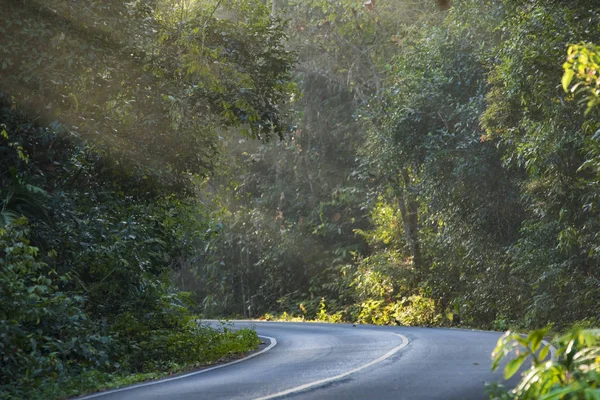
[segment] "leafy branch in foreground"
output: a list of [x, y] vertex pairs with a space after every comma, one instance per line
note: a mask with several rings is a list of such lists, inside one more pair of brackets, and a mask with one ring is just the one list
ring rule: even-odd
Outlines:
[[501, 361], [514, 352], [516, 356], [504, 366], [504, 375], [507, 380], [516, 373], [526, 360], [532, 359], [532, 367], [523, 373], [522, 378], [517, 387], [509, 392], [494, 393], [490, 398], [497, 399], [516, 399], [520, 400], [539, 399], [547, 400], [562, 399], [578, 399], [595, 400], [600, 399], [600, 329], [575, 329], [553, 341], [557, 350], [554, 358], [548, 359], [551, 344], [543, 344], [543, 337], [548, 333], [549, 327], [531, 332], [526, 338], [516, 333], [508, 332], [499, 339], [498, 344], [492, 355], [493, 359], [493, 370], [498, 369]]

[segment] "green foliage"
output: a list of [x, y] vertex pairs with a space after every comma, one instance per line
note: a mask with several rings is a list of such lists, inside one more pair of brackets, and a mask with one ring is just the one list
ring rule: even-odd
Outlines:
[[405, 326], [439, 326], [443, 321], [443, 317], [439, 312], [434, 300], [418, 295], [414, 295], [394, 302], [383, 300], [368, 299], [364, 301], [359, 305], [360, 311], [357, 322], [379, 325], [395, 325], [397, 324]]
[[[261, 315], [266, 312], [299, 316], [298, 303], [306, 307], [301, 316], [312, 320], [319, 312], [319, 299], [326, 298], [329, 312], [342, 312], [344, 319], [390, 324], [404, 307], [397, 302], [417, 295], [434, 303], [417, 303], [415, 315], [426, 315], [427, 324], [459, 324], [500, 329], [516, 325], [535, 329], [552, 321], [563, 326], [598, 314], [598, 175], [600, 171], [597, 108], [585, 114], [572, 95], [557, 89], [565, 67], [574, 72], [579, 91], [595, 89], [594, 45], [589, 44], [598, 28], [598, 14], [585, 2], [457, 1], [443, 14], [432, 10], [433, 5], [402, 2], [314, 1], [276, 2], [274, 11], [291, 19], [287, 32], [300, 60], [293, 75], [302, 94], [290, 103], [288, 142], [267, 144], [231, 142], [226, 176], [217, 177], [218, 195], [212, 200], [222, 212], [216, 222], [223, 228], [207, 249], [207, 262], [193, 274], [204, 279], [199, 285], [207, 314]], [[566, 46], [573, 43], [567, 63], [560, 69]], [[407, 315], [411, 325], [420, 319]]]
[[394, 317], [401, 325], [412, 326], [434, 326], [439, 325], [442, 321], [442, 317], [433, 299], [417, 295], [414, 295], [409, 297], [405, 298], [398, 302], [399, 306], [397, 310], [394, 310]]
[[372, 207], [370, 218], [373, 228], [367, 231], [359, 230], [354, 231], [359, 235], [363, 236], [368, 243], [372, 246], [381, 246], [398, 247], [403, 244], [402, 237], [399, 233], [402, 229], [402, 218], [399, 211], [391, 204], [380, 197]]
[[[56, 396], [81, 393], [82, 388], [93, 390], [101, 386], [101, 382], [89, 386], [77, 384], [94, 370], [106, 374], [112, 373], [122, 377], [133, 373], [153, 371], [171, 372], [212, 362], [226, 356], [255, 348], [258, 342], [255, 331], [246, 330], [236, 331], [225, 325], [216, 330], [198, 323], [190, 313], [186, 294], [174, 292], [166, 283], [155, 282], [137, 294], [145, 297], [142, 305], [130, 292], [126, 298], [123, 292], [104, 290], [105, 294], [118, 302], [115, 306], [118, 314], [111, 317], [106, 308], [102, 308], [102, 319], [97, 316], [99, 305], [104, 303], [89, 291], [83, 295], [72, 291], [63, 291], [74, 283], [71, 274], [60, 275], [43, 262], [37, 248], [30, 245], [26, 222], [22, 218], [0, 230], [0, 244], [4, 251], [0, 253], [2, 304], [0, 346], [3, 362], [2, 381], [8, 383], [1, 389], [15, 397]], [[48, 384], [49, 381], [62, 382], [64, 387]], [[107, 253], [105, 262], [110, 260], [111, 253]], [[55, 259], [58, 255], [54, 252], [50, 255]]]
[[[593, 172], [595, 142], [589, 138], [596, 131], [593, 112], [586, 115], [563, 90], [556, 90], [562, 74], [558, 60], [564, 59], [564, 48], [571, 43], [587, 42], [591, 39], [590, 32], [596, 29], [599, 20], [596, 13], [589, 14], [587, 5], [577, 2], [561, 5], [546, 3], [530, 4], [523, 8], [523, 2], [507, 2], [507, 10], [513, 18], [507, 18], [501, 25], [510, 38], [494, 52], [496, 59], [501, 60], [492, 70], [490, 78], [491, 87], [487, 95], [488, 104], [482, 120], [488, 134], [498, 138], [506, 147], [504, 158], [508, 168], [520, 169], [526, 173], [521, 182], [520, 188], [524, 205], [528, 212], [519, 235], [509, 251], [510, 259], [509, 277], [519, 289], [514, 293], [521, 298], [519, 303], [510, 306], [515, 319], [524, 312], [526, 326], [541, 326], [561, 315], [558, 323], [567, 324], [597, 313], [597, 277], [592, 271], [596, 270], [597, 262], [594, 251], [598, 216], [590, 200], [596, 196], [591, 188], [596, 180]], [[581, 167], [588, 162], [590, 170]]]
[[0, 228], [0, 267], [1, 316], [0, 323], [0, 354], [2, 354], [2, 366], [0, 374], [4, 389], [19, 390], [14, 384], [36, 386], [48, 379], [62, 378], [72, 368], [102, 368], [110, 365], [109, 350], [113, 340], [109, 336], [92, 333], [95, 324], [89, 320], [83, 309], [84, 300], [82, 296], [69, 294], [61, 290], [70, 280], [70, 276], [60, 275], [43, 262], [38, 248], [31, 245], [28, 236], [28, 227], [25, 219], [21, 218], [8, 225]]
[[1, 164], [2, 170], [0, 175], [1, 179], [0, 194], [0, 226], [4, 225], [8, 225], [14, 220], [22, 216], [33, 218], [39, 217], [43, 215], [45, 211], [43, 207], [45, 201], [48, 197], [48, 193], [40, 187], [27, 183], [27, 176], [22, 171], [27, 167], [31, 158], [20, 141], [21, 137], [15, 137], [9, 136], [7, 124], [0, 124], [0, 151], [5, 161]]
[[507, 393], [498, 391], [492, 398], [506, 399], [594, 399], [598, 397], [600, 381], [600, 332], [596, 329], [582, 329], [578, 328], [554, 340], [557, 352], [553, 357], [549, 358], [550, 344], [542, 344], [543, 337], [548, 333], [548, 328], [531, 332], [527, 337], [514, 333], [507, 332], [499, 341], [493, 355], [494, 359], [493, 368], [497, 369], [501, 361], [514, 351], [518, 352], [517, 356], [509, 361], [504, 368], [505, 377], [508, 378], [516, 373], [526, 360], [532, 360], [532, 366], [522, 373], [522, 378], [516, 388]]
[[357, 320], [360, 323], [366, 323], [378, 325], [387, 325], [394, 322], [392, 315], [394, 308], [394, 304], [386, 304], [384, 300], [368, 299], [359, 304], [360, 310]]
[[[403, 53], [390, 66], [387, 88], [362, 109], [361, 117], [370, 133], [361, 152], [361, 175], [365, 178], [375, 175], [374, 192], [396, 211], [396, 219], [392, 225], [380, 218], [371, 218], [383, 243], [379, 252], [388, 253], [394, 249], [414, 267], [406, 268], [401, 281], [394, 279], [410, 295], [424, 289], [428, 297], [439, 299], [442, 309], [452, 308], [457, 303], [463, 323], [473, 319], [483, 324], [494, 320], [494, 310], [503, 309], [500, 286], [509, 286], [498, 266], [504, 263], [506, 248], [517, 235], [523, 215], [516, 179], [519, 175], [502, 167], [502, 149], [486, 138], [478, 119], [485, 108], [486, 74], [490, 48], [497, 43], [497, 32], [493, 29], [503, 18], [501, 6], [492, 3], [458, 2], [438, 25], [428, 25], [411, 38], [411, 46], [403, 47]], [[376, 210], [381, 200], [372, 199], [370, 205]], [[389, 240], [382, 233], [393, 237], [392, 247], [384, 244]], [[398, 228], [394, 238], [393, 224]]]
[[[242, 126], [253, 137], [268, 137], [274, 132], [281, 135], [283, 129], [278, 108], [291, 89], [288, 79], [294, 56], [283, 47], [283, 21], [270, 16], [268, 8], [260, 1], [242, 2], [246, 7], [240, 10], [235, 2], [209, 2], [173, 5], [171, 1], [133, 2], [87, 0], [73, 4], [56, 1], [47, 1], [39, 5], [20, 0], [6, 1], [0, 21], [1, 90], [14, 99], [16, 107], [34, 112], [46, 122], [60, 120], [70, 136], [87, 139], [109, 160], [152, 181], [178, 188], [187, 182], [188, 173], [209, 174], [219, 150], [217, 129]], [[245, 19], [238, 18], [239, 12], [244, 13]]]
[[177, 365], [188, 366], [198, 366], [213, 362], [220, 359], [256, 348], [260, 342], [254, 331], [248, 329], [234, 330], [225, 324], [215, 329], [209, 325], [204, 325], [190, 316], [180, 320], [176, 332], [171, 329], [155, 330], [151, 332], [144, 332], [144, 337], [140, 337], [137, 342], [124, 358], [126, 360], [124, 365], [140, 366], [134, 369], [141, 371], [172, 371]]
[[[563, 65], [564, 72], [562, 79], [562, 85], [565, 92], [570, 91], [574, 93], [582, 92], [588, 95], [584, 99], [587, 103], [587, 107], [586, 114], [600, 103], [599, 95], [600, 79], [598, 76], [600, 68], [600, 51], [596, 45], [589, 43], [569, 46], [567, 54], [567, 60]], [[579, 82], [578, 82], [570, 88], [572, 80], [575, 76]]]
[[342, 313], [338, 312], [334, 314], [329, 314], [326, 309], [325, 298], [322, 298], [319, 304], [319, 309], [316, 316], [316, 320], [322, 322], [337, 323], [342, 321], [343, 317]]
[[287, 31], [290, 47], [298, 53], [299, 63], [294, 71], [294, 79], [302, 94], [291, 102], [288, 123], [292, 126], [286, 142], [261, 144], [235, 141], [227, 144], [231, 154], [226, 163], [228, 173], [216, 177], [212, 184], [218, 187], [218, 195], [213, 199], [216, 209], [228, 209], [216, 222], [223, 227], [208, 249], [207, 265], [200, 265], [192, 275], [204, 278], [198, 284], [207, 315], [238, 315], [255, 316], [268, 312], [276, 314], [284, 311], [295, 314], [299, 303], [306, 305], [308, 319], [317, 315], [319, 298], [325, 297], [332, 312], [350, 313], [346, 308], [354, 301], [352, 283], [354, 274], [348, 266], [355, 254], [368, 252], [364, 238], [354, 234], [357, 229], [367, 233], [369, 227], [364, 182], [355, 178], [356, 150], [365, 140], [355, 117], [358, 106], [381, 87], [388, 62], [402, 36], [408, 35], [412, 25], [431, 17], [431, 4], [416, 5], [401, 1], [382, 3], [372, 10], [359, 1], [292, 1], [275, 3], [275, 13], [291, 19]]
[[[455, 1], [451, 9], [438, 13], [433, 2], [287, 1], [238, 0], [190, 2], [48, 1], [40, 5], [22, 0], [8, 0], [0, 17], [0, 227], [2, 246], [2, 309], [2, 378], [20, 398], [22, 388], [48, 388], [45, 397], [77, 394], [77, 389], [153, 377], [250, 348], [257, 343], [252, 332], [214, 331], [198, 323], [192, 313], [197, 307], [204, 316], [278, 317], [282, 320], [415, 325], [461, 324], [502, 329], [509, 326], [540, 327], [551, 321], [561, 327], [599, 315], [600, 148], [597, 100], [597, 48], [593, 43], [600, 19], [586, 1]], [[512, 336], [503, 344], [520, 343], [536, 358], [540, 334], [524, 338]], [[562, 384], [586, 369], [568, 365]], [[593, 375], [586, 386], [575, 383], [559, 390], [592, 390]], [[509, 362], [509, 375], [518, 370], [526, 356]], [[553, 366], [533, 379], [561, 368]], [[267, 141], [276, 134], [285, 141]]]
[[175, 289], [171, 279], [185, 266], [197, 263], [210, 239], [207, 209], [197, 197], [199, 186], [216, 164], [222, 137], [228, 129], [260, 139], [283, 133], [280, 107], [294, 90], [288, 76], [295, 56], [285, 48], [284, 22], [273, 16], [261, 1], [177, 3], [169, 1], [131, 2], [87, 0], [71, 4], [55, 0], [39, 4], [18, 0], [4, 2], [0, 20], [0, 263], [1, 316], [0, 325], [1, 390], [16, 398], [51, 398], [77, 395], [86, 390], [189, 368], [256, 347], [257, 337], [252, 331], [215, 330], [196, 322], [194, 296]]

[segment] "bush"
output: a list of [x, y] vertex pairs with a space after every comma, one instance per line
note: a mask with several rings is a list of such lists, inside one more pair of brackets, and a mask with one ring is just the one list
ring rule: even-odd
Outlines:
[[507, 332], [499, 341], [493, 355], [493, 369], [497, 369], [501, 361], [514, 351], [517, 356], [508, 363], [504, 369], [505, 379], [509, 378], [516, 373], [526, 360], [532, 360], [532, 367], [522, 374], [522, 379], [515, 389], [507, 392], [498, 388], [492, 389], [491, 398], [498, 399], [530, 400], [537, 399], [587, 399], [592, 400], [600, 398], [600, 329], [576, 329], [552, 341], [557, 349], [556, 358], [547, 360], [551, 345], [543, 345], [542, 340], [548, 332], [548, 328], [531, 332], [526, 338], [516, 333]]
[[138, 354], [142, 363], [142, 371], [170, 371], [179, 366], [189, 366], [209, 364], [226, 357], [251, 350], [257, 347], [260, 342], [255, 331], [249, 329], [233, 330], [231, 326], [223, 324], [216, 328], [203, 324], [198, 320], [189, 318], [179, 331], [160, 330], [152, 332], [148, 339], [140, 342]]
[[359, 314], [357, 322], [381, 325], [397, 324], [409, 326], [438, 325], [442, 323], [442, 316], [437, 310], [434, 300], [429, 298], [418, 295], [413, 295], [394, 302], [386, 302], [383, 300], [367, 299], [361, 303], [361, 310]]
[[393, 320], [390, 314], [391, 309], [391, 305], [386, 305], [383, 300], [367, 299], [360, 304], [360, 312], [358, 316], [357, 322], [360, 323], [380, 325], [387, 325], [394, 321]]
[[[200, 323], [190, 312], [191, 306], [188, 294], [175, 291], [165, 282], [142, 274], [144, 303], [140, 305], [134, 300], [121, 304], [123, 312], [114, 319], [92, 319], [85, 310], [88, 300], [76, 292], [64, 290], [74, 284], [71, 275], [60, 275], [43, 260], [38, 248], [29, 241], [29, 226], [24, 217], [0, 228], [0, 381], [1, 398], [53, 398], [80, 394], [82, 390], [94, 390], [100, 387], [134, 382], [138, 380], [158, 377], [157, 373], [166, 373], [213, 362], [230, 355], [254, 349], [260, 342], [255, 332], [247, 329], [235, 331], [225, 324], [216, 329]], [[52, 260], [55, 255], [51, 254], [47, 257]]]
[[394, 319], [403, 325], [411, 326], [432, 325], [439, 325], [442, 321], [442, 315], [438, 313], [435, 303], [433, 299], [424, 297], [419, 295], [414, 295], [403, 299], [395, 305], [399, 304], [402, 306], [396, 308], [393, 313]]
[[343, 317], [341, 312], [337, 312], [333, 314], [329, 314], [326, 308], [325, 299], [324, 296], [319, 304], [319, 310], [316, 316], [316, 320], [321, 322], [338, 323], [342, 321]]
[[60, 276], [41, 261], [38, 248], [31, 245], [28, 238], [28, 226], [25, 218], [21, 218], [0, 229], [0, 293], [0, 356], [2, 360], [0, 367], [0, 381], [11, 389], [19, 390], [16, 386], [34, 386], [47, 379], [57, 379], [69, 371], [85, 368], [101, 368], [110, 365], [108, 350], [112, 342], [111, 338], [95, 333], [94, 327], [83, 310], [84, 298], [66, 293], [60, 290], [69, 280], [69, 276]]

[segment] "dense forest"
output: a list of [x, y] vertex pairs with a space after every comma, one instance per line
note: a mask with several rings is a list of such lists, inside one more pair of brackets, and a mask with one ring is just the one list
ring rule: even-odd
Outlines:
[[415, 2], [404, 0], [80, 0], [0, 0], [0, 381], [0, 398], [55, 398], [170, 373], [256, 347], [258, 340], [253, 330], [210, 329], [198, 319], [233, 317], [384, 324], [475, 327], [495, 330], [551, 328], [560, 332], [575, 324], [591, 327], [600, 324], [600, 66], [600, 2], [579, 0], [468, 0]]
[[[275, 3], [275, 12], [288, 17], [289, 46], [299, 57], [291, 76], [298, 93], [288, 107], [289, 131], [284, 141], [258, 142], [231, 140], [222, 159], [226, 173], [216, 174], [206, 186], [213, 217], [212, 236], [201, 255], [203, 260], [179, 271], [180, 286], [195, 290], [207, 315], [240, 315], [251, 317], [279, 313], [313, 319], [323, 308], [335, 319], [375, 323], [432, 324], [456, 323], [498, 329], [514, 326], [533, 328], [552, 323], [562, 327], [585, 319], [592, 325], [600, 314], [600, 287], [598, 261], [598, 185], [597, 110], [580, 103], [595, 95], [595, 83], [572, 77], [585, 60], [574, 66], [565, 92], [561, 83], [569, 45], [593, 41], [600, 28], [597, 10], [587, 1], [458, 1], [449, 9], [432, 2], [281, 1]], [[573, 47], [574, 54], [594, 47]]]

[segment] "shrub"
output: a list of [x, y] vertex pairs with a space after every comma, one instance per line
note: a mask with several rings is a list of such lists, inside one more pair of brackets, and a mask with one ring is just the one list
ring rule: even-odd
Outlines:
[[502, 390], [498, 388], [492, 389], [491, 398], [498, 399], [530, 400], [537, 399], [588, 399], [592, 400], [600, 398], [600, 329], [575, 329], [553, 341], [557, 349], [556, 358], [548, 359], [550, 344], [543, 345], [543, 337], [549, 332], [548, 328], [531, 332], [526, 338], [516, 333], [507, 332], [499, 341], [493, 355], [493, 369], [497, 369], [501, 361], [514, 351], [517, 355], [504, 368], [505, 379], [509, 378], [516, 373], [526, 360], [532, 360], [532, 366], [522, 374], [522, 378], [516, 388], [508, 392]]
[[60, 290], [68, 280], [68, 276], [60, 276], [39, 258], [38, 248], [31, 245], [28, 239], [28, 226], [25, 218], [21, 218], [0, 229], [0, 293], [0, 356], [2, 360], [0, 367], [0, 381], [9, 386], [18, 380], [23, 386], [33, 385], [42, 380], [50, 378], [54, 379], [73, 369], [106, 367], [109, 363], [108, 349], [112, 339], [92, 332], [94, 327], [83, 310], [84, 299], [80, 296], [72, 296]]
[[317, 312], [316, 319], [317, 321], [324, 322], [336, 323], [341, 322], [343, 317], [341, 311], [333, 314], [329, 314], [326, 308], [325, 299], [323, 296], [319, 304], [319, 311]]
[[393, 318], [402, 325], [414, 326], [429, 325], [439, 325], [442, 321], [442, 315], [437, 310], [435, 303], [433, 299], [418, 295], [414, 295], [403, 299], [397, 303], [393, 310]]
[[411, 326], [434, 325], [440, 325], [443, 319], [441, 314], [437, 310], [434, 300], [429, 298], [418, 295], [413, 295], [394, 302], [387, 302], [383, 300], [367, 299], [361, 303], [361, 309], [358, 317], [357, 322], [381, 325], [397, 324]]
[[390, 314], [390, 308], [385, 306], [385, 302], [383, 300], [367, 299], [360, 304], [360, 312], [358, 316], [357, 322], [362, 323], [380, 325], [387, 325], [392, 321]]

